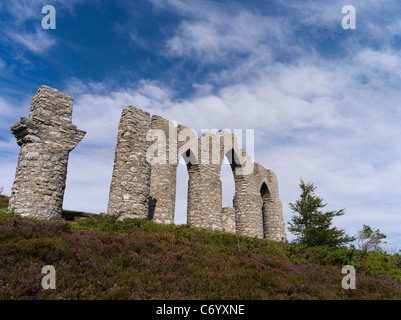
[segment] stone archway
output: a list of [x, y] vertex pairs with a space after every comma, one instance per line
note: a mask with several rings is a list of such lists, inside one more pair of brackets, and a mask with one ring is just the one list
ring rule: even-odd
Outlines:
[[[150, 122], [149, 114], [131, 106], [124, 110], [120, 124], [112, 182], [110, 190], [109, 213], [124, 211], [124, 217], [148, 217], [158, 223], [174, 223], [177, 169], [179, 158], [192, 159], [187, 161], [188, 181], [187, 210], [187, 222], [195, 227], [213, 230], [223, 230], [227, 229], [223, 222], [223, 217], [230, 217], [232, 223], [230, 232], [251, 237], [264, 238], [279, 241], [285, 233], [281, 204], [278, 195], [277, 179], [273, 172], [254, 162], [249, 154], [240, 149], [235, 135], [224, 130], [216, 133], [204, 132], [199, 139], [194, 131], [182, 125], [175, 127], [173, 123], [159, 116], [153, 116]], [[222, 162], [225, 157], [229, 160], [234, 179], [235, 193], [233, 200], [233, 207], [222, 208], [222, 184], [220, 176]], [[155, 154], [150, 165], [147, 161], [148, 151]], [[147, 134], [150, 129], [149, 139]]]
[[255, 163], [255, 184], [258, 188], [259, 193], [260, 205], [259, 211], [261, 216], [263, 217], [263, 228], [264, 238], [275, 241], [281, 241], [282, 237], [286, 238], [285, 224], [284, 224], [282, 212], [282, 205], [279, 197], [279, 193], [277, 179], [275, 174], [258, 163]]

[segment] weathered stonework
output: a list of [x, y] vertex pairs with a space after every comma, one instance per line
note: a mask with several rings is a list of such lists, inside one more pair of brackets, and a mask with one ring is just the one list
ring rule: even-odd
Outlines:
[[236, 232], [235, 213], [235, 209], [231, 207], [226, 207], [222, 208], [222, 231], [224, 232], [231, 233], [235, 234]]
[[210, 165], [197, 164], [189, 166], [188, 170], [189, 176], [188, 189], [187, 222], [195, 227], [222, 231], [222, 219], [221, 215], [222, 205], [222, 196], [221, 198], [222, 187], [220, 179], [220, 167], [217, 165]]
[[55, 89], [45, 86], [41, 86], [34, 97], [31, 106], [29, 118], [23, 117], [11, 127], [11, 132], [15, 135], [17, 142], [21, 147], [19, 155], [15, 178], [11, 193], [11, 198], [9, 202], [9, 209], [20, 215], [50, 220], [61, 218], [69, 153], [83, 138], [86, 132], [78, 129], [71, 123], [72, 119], [73, 101], [72, 97]]
[[286, 238], [285, 227], [282, 212], [282, 204], [279, 198], [279, 195], [277, 178], [273, 171], [266, 169], [259, 163], [254, 163], [255, 173], [254, 175], [255, 185], [259, 188], [262, 201], [263, 223], [263, 227], [264, 237], [271, 240], [281, 241], [282, 237]]
[[148, 207], [150, 188], [150, 165], [146, 158], [146, 155], [149, 144], [145, 139], [150, 129], [150, 114], [132, 106], [123, 110], [119, 126], [113, 173], [110, 190], [109, 200], [107, 213], [111, 215], [116, 215], [121, 214], [120, 218], [144, 218], [148, 217]]
[[[235, 135], [224, 130], [216, 133], [204, 132], [199, 139], [194, 131], [182, 125], [175, 126], [172, 122], [156, 115], [151, 118], [149, 113], [131, 106], [123, 110], [119, 126], [107, 213], [111, 215], [118, 215], [119, 219], [130, 218], [148, 218], [157, 222], [168, 224], [174, 222], [177, 168], [180, 158], [186, 162], [189, 177], [188, 184], [187, 222], [195, 227], [228, 232], [247, 236], [279, 241], [286, 235], [278, 189], [277, 177], [273, 172], [254, 162], [248, 154], [240, 148]], [[23, 117], [10, 128], [21, 148], [8, 208], [21, 215], [50, 220], [61, 218], [69, 153], [84, 137], [85, 131], [79, 130], [72, 123], [73, 98], [48, 86], [41, 86], [32, 101], [29, 118]], [[220, 178], [221, 166], [225, 158], [229, 161], [234, 176], [235, 190], [232, 207], [222, 208], [222, 184]]]
[[[165, 143], [165, 156], [167, 159], [171, 158], [175, 161], [167, 161], [167, 163], [154, 163], [151, 167], [150, 183], [149, 214], [149, 218], [154, 220], [155, 222], [167, 224], [174, 223], [175, 201], [176, 191], [175, 184], [176, 186], [177, 158], [177, 146], [173, 144], [170, 144], [170, 139], [166, 139], [166, 141], [159, 141]], [[171, 134], [173, 138], [177, 139], [175, 132], [173, 123], [159, 116], [153, 116], [151, 120], [151, 128], [154, 130], [159, 130], [163, 133], [159, 138], [167, 137]]]
[[[108, 214], [123, 212], [122, 217], [147, 217], [155, 222], [168, 224], [174, 222], [177, 164], [182, 157], [186, 163], [189, 177], [188, 184], [187, 222], [195, 227], [234, 233], [247, 236], [279, 241], [286, 235], [278, 189], [277, 179], [274, 173], [257, 163], [253, 163], [251, 157], [243, 150], [239, 149], [236, 136], [223, 130], [215, 134], [206, 131], [198, 139], [195, 132], [182, 125], [175, 127], [173, 123], [155, 114], [151, 119], [149, 114], [133, 107], [129, 107], [122, 112], [117, 142], [113, 176], [110, 191]], [[222, 186], [220, 178], [221, 165], [225, 157], [230, 162], [234, 177], [235, 191], [232, 208], [222, 208]]]

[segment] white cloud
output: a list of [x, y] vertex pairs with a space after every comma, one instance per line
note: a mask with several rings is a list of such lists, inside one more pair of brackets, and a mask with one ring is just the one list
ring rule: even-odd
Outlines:
[[74, 151], [70, 153], [66, 185], [66, 189], [63, 206], [67, 210], [84, 211], [94, 213], [107, 212], [108, 194], [112, 176], [114, 153], [107, 150], [104, 154], [95, 149], [86, 150], [85, 145], [78, 145]]
[[252, 12], [244, 7], [238, 7], [232, 8], [226, 4], [201, 1], [195, 1], [187, 2], [175, 0], [168, 1], [152, 1], [156, 10], [167, 12], [172, 11], [182, 17], [181, 21], [173, 30], [169, 30], [162, 53], [170, 57], [175, 57], [196, 62], [200, 66], [207, 64], [218, 64], [228, 65], [230, 69], [240, 70], [242, 66], [249, 70], [250, 66], [257, 67], [261, 61], [266, 65], [272, 58], [272, 52], [277, 53], [283, 50], [293, 50], [292, 54], [297, 55], [298, 48], [292, 45], [292, 31], [288, 20], [280, 17], [264, 16], [257, 12]]
[[166, 41], [167, 54], [174, 57], [179, 57], [196, 61], [201, 64], [210, 63], [214, 64], [219, 63], [235, 65], [241, 59], [245, 56], [252, 56], [252, 60], [246, 60], [256, 63], [262, 60], [266, 63], [271, 59], [272, 49], [279, 50], [290, 45], [289, 40], [291, 34], [285, 21], [279, 18], [270, 17], [266, 17], [245, 11], [241, 11], [234, 15], [227, 14], [220, 12], [209, 12], [199, 20], [184, 20], [176, 29], [173, 36]]
[[368, 79], [376, 84], [377, 81], [385, 81], [387, 86], [396, 84], [398, 86], [401, 82], [401, 78], [397, 70], [399, 70], [401, 66], [401, 62], [400, 51], [395, 51], [389, 48], [385, 50], [380, 51], [367, 48], [360, 50], [354, 59], [355, 59], [360, 67], [361, 71]]
[[5, 3], [5, 9], [12, 15], [14, 19], [14, 23], [18, 25], [19, 24], [26, 22], [26, 21], [35, 17], [40, 19], [41, 13], [41, 7], [35, 5], [35, 0], [16, 0], [16, 1]]
[[103, 91], [104, 86], [98, 83], [94, 84], [89, 83], [86, 87], [95, 92], [91, 94], [80, 94], [74, 100], [74, 109], [73, 122], [81, 129], [87, 131], [84, 141], [85, 144], [101, 146], [113, 147], [115, 143], [121, 113], [124, 108], [131, 105], [147, 111], [163, 114], [163, 109], [170, 106], [170, 98], [173, 94], [171, 90], [158, 86], [157, 82], [147, 81], [140, 81], [134, 88], [125, 88], [111, 92], [98, 94], [96, 92], [96, 88], [100, 88]]
[[8, 128], [12, 125], [14, 120], [18, 120], [22, 115], [18, 114], [19, 110], [20, 112], [20, 107], [18, 106], [12, 105], [12, 103], [2, 98], [0, 98], [0, 114], [2, 115], [0, 118], [0, 126], [3, 128]]
[[[11, 17], [2, 25], [3, 33], [6, 37], [0, 38], [0, 41], [4, 42], [8, 47], [10, 43], [14, 46], [17, 45], [38, 55], [46, 53], [48, 49], [57, 43], [56, 39], [49, 31], [41, 29], [41, 22], [44, 16], [42, 13], [42, 7], [49, 4], [48, 1], [26, 0], [15, 0], [4, 3], [3, 11]], [[86, 0], [56, 0], [51, 3], [56, 9], [56, 17], [74, 13], [74, 9], [77, 5], [85, 2]]]
[[56, 44], [56, 40], [49, 35], [49, 33], [40, 28], [36, 28], [35, 32], [25, 33], [18, 32], [12, 31], [7, 32], [9, 38], [13, 43], [21, 45], [26, 49], [31, 51], [36, 54], [41, 54], [46, 53], [49, 48], [55, 44]]
[[0, 158], [0, 188], [4, 187], [3, 194], [10, 196], [11, 192], [12, 185], [15, 177], [16, 168], [18, 157], [19, 148], [17, 144], [15, 139], [9, 139], [5, 141], [0, 141], [0, 152], [2, 156]]
[[[11, 106], [8, 102], [1, 98], [0, 99], [0, 113], [3, 115], [7, 115], [13, 112], [13, 108]], [[4, 117], [0, 118], [3, 119], [3, 118]]]

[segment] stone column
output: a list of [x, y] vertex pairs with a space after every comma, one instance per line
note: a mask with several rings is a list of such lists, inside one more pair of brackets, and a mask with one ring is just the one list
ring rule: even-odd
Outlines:
[[159, 116], [156, 115], [152, 117], [151, 128], [154, 130], [159, 130], [163, 134], [165, 138], [162, 138], [156, 131], [154, 135], [159, 136], [160, 142], [165, 144], [165, 149], [163, 149], [161, 145], [157, 150], [163, 154], [158, 154], [159, 158], [155, 163], [151, 165], [150, 191], [149, 206], [149, 218], [155, 222], [167, 224], [174, 223], [176, 188], [176, 178], [178, 161], [177, 156], [177, 131], [174, 127], [173, 123]]
[[244, 150], [241, 149], [242, 157], [246, 159], [245, 163], [240, 166], [233, 166], [235, 186], [235, 194], [233, 203], [236, 214], [236, 229], [238, 234], [251, 237], [262, 238], [264, 237], [263, 227], [262, 204], [260, 193], [254, 182], [254, 170], [242, 170], [242, 167], [247, 167], [252, 161], [249, 155], [248, 156]]
[[31, 106], [29, 118], [23, 117], [11, 127], [11, 132], [17, 137], [17, 143], [21, 146], [15, 178], [11, 193], [11, 198], [9, 202], [9, 209], [20, 215], [50, 220], [61, 218], [69, 153], [83, 138], [86, 132], [78, 129], [72, 123], [73, 98], [68, 95], [57, 90], [46, 86], [41, 86], [34, 97]]
[[107, 214], [112, 215], [116, 215], [122, 213], [120, 219], [127, 218], [148, 218], [148, 203], [150, 188], [150, 164], [146, 157], [149, 144], [146, 138], [150, 128], [150, 114], [131, 106], [124, 109], [120, 121], [115, 154], [113, 174], [110, 189], [108, 208]]
[[261, 211], [263, 215], [264, 229], [264, 237], [269, 240], [280, 241], [282, 237], [286, 238], [286, 233], [282, 210], [282, 205], [279, 196], [277, 177], [274, 172], [265, 168], [260, 163], [255, 163], [254, 165], [255, 171], [254, 180], [255, 187], [259, 189], [262, 202], [262, 206]]
[[264, 201], [265, 213], [265, 219], [264, 217], [266, 223], [265, 234], [266, 239], [276, 241], [281, 241], [281, 237], [287, 238], [283, 216], [282, 208], [282, 204], [279, 198], [279, 194], [277, 178], [273, 171], [265, 169], [268, 183], [269, 193], [270, 195], [268, 201]]
[[[220, 178], [221, 163], [220, 156], [220, 147], [215, 135], [208, 132], [204, 132], [197, 142], [198, 154], [198, 162], [187, 166], [189, 175], [188, 188], [188, 211], [187, 213], [188, 223], [195, 227], [222, 231], [222, 184]], [[213, 150], [215, 156], [213, 158]]]
[[222, 187], [220, 177], [220, 165], [209, 165], [196, 164], [188, 166], [189, 179], [188, 184], [188, 210], [187, 217], [188, 223], [197, 228], [203, 228], [211, 230], [222, 230], [222, 216], [221, 212], [222, 208], [222, 196], [221, 198]]
[[251, 237], [263, 238], [263, 219], [261, 209], [262, 206], [260, 194], [253, 188], [251, 175], [247, 177], [241, 176], [243, 177], [236, 177], [235, 180], [236, 190], [234, 198], [234, 206], [236, 213], [236, 229], [238, 234]]

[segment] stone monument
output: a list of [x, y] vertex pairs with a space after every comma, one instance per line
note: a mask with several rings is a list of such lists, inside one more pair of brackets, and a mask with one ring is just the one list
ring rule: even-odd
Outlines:
[[41, 219], [52, 220], [61, 218], [69, 154], [83, 138], [86, 132], [78, 129], [72, 124], [73, 98], [68, 95], [57, 90], [46, 86], [41, 86], [32, 100], [29, 118], [23, 117], [11, 127], [11, 132], [15, 135], [18, 144], [21, 148], [19, 154], [15, 178], [11, 192], [11, 198], [9, 202], [9, 210], [21, 215]]

